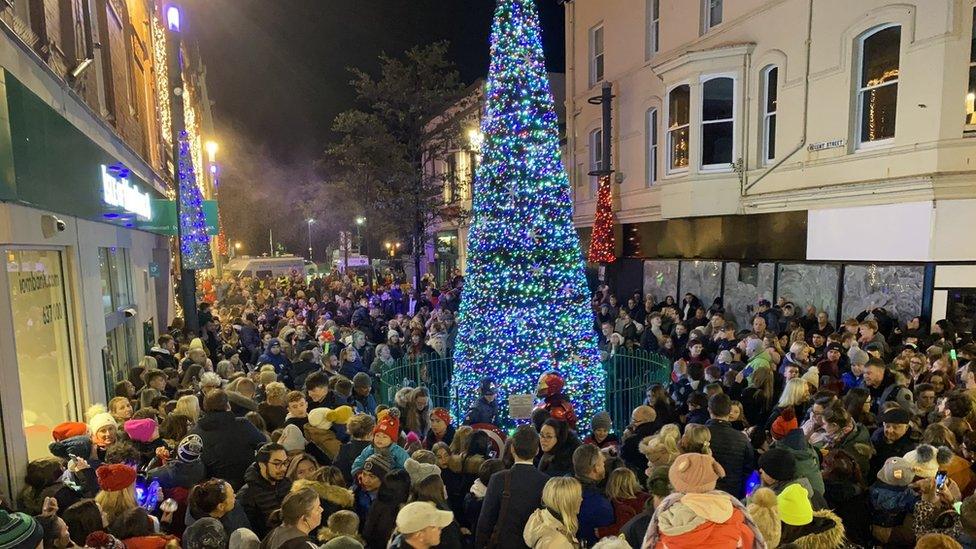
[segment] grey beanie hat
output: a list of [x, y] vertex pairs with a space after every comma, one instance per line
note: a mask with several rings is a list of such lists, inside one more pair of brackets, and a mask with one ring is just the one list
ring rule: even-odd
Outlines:
[[612, 421], [609, 413], [605, 411], [601, 411], [593, 416], [591, 420], [591, 427], [593, 430], [600, 429], [605, 429], [610, 430], [612, 426]]
[[848, 357], [851, 363], [854, 364], [864, 365], [868, 363], [869, 357], [868, 353], [864, 351], [857, 347], [852, 347], [848, 352]]
[[439, 476], [441, 473], [441, 469], [435, 464], [422, 463], [411, 458], [408, 458], [405, 462], [405, 466], [404, 468], [409, 475], [411, 480], [411, 484], [415, 485], [421, 481], [431, 476]]
[[228, 549], [259, 549], [261, 542], [257, 535], [249, 529], [245, 528], [239, 528], [232, 533], [229, 540]]
[[211, 517], [205, 517], [195, 522], [190, 526], [186, 528], [181, 545], [182, 549], [226, 549], [228, 542], [228, 538], [224, 528], [220, 521]]
[[364, 372], [359, 372], [354, 375], [352, 380], [353, 386], [360, 388], [371, 388], [371, 380], [369, 375]]

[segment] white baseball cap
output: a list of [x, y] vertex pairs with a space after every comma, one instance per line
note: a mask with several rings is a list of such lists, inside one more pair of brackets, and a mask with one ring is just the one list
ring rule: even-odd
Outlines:
[[410, 503], [401, 508], [396, 517], [396, 526], [398, 531], [403, 534], [411, 534], [422, 530], [431, 526], [435, 526], [442, 529], [450, 525], [454, 518], [452, 512], [438, 510], [435, 505], [429, 502], [418, 502]]

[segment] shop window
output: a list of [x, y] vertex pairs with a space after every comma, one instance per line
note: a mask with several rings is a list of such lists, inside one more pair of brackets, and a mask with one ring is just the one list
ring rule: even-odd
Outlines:
[[973, 8], [973, 17], [971, 31], [971, 40], [970, 55], [968, 67], [968, 90], [965, 103], [966, 111], [966, 118], [965, 122], [968, 130], [976, 130], [976, 8]]
[[768, 163], [775, 158], [775, 147], [776, 135], [778, 67], [770, 66], [765, 69], [762, 74], [763, 90], [762, 107], [762, 163]]
[[678, 171], [686, 169], [688, 165], [689, 153], [690, 94], [690, 87], [687, 83], [678, 86], [671, 90], [668, 96], [668, 137], [669, 170]]
[[658, 108], [652, 108], [647, 111], [646, 120], [647, 128], [646, 177], [646, 186], [652, 186], [658, 179], [657, 169], [658, 155]]
[[857, 138], [860, 147], [886, 143], [894, 137], [900, 64], [901, 26], [892, 25], [876, 29], [863, 36], [858, 42], [858, 82], [856, 102], [857, 108]]
[[650, 58], [658, 52], [660, 46], [659, 42], [660, 20], [660, 0], [646, 0], [647, 35], [646, 36], [646, 58]]
[[730, 168], [733, 160], [734, 140], [734, 79], [729, 77], [717, 77], [704, 81], [702, 88], [701, 166], [705, 169], [714, 168]]
[[605, 60], [604, 49], [604, 29], [603, 25], [599, 25], [590, 30], [589, 37], [589, 51], [590, 55], [589, 68], [589, 84], [591, 87], [604, 80], [604, 64]]
[[128, 250], [124, 248], [110, 247], [112, 248], [99, 248], [99, 260], [101, 276], [101, 284], [103, 308], [106, 314], [112, 313], [133, 303]]
[[946, 319], [951, 322], [957, 331], [957, 335], [973, 334], [974, 328], [974, 319], [976, 319], [976, 289], [970, 288], [962, 288], [958, 289], [950, 289], [948, 292], [946, 315]]
[[70, 316], [66, 297], [62, 252], [50, 250], [9, 250], [7, 254], [8, 291], [10, 295], [22, 409], [23, 424], [29, 460], [49, 456], [50, 431], [60, 423], [76, 419], [76, 396], [69, 322]]

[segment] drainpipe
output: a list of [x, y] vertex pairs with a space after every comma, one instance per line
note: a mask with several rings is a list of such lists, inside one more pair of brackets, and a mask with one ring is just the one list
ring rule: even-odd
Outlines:
[[[567, 146], [571, 165], [566, 167], [568, 174], [575, 174], [577, 162], [576, 143], [576, 119], [575, 54], [575, 3], [566, 1], [567, 19], [567, 31], [568, 43], [567, 47], [568, 59], [566, 70], [567, 74], [567, 103], [566, 107], [567, 125]], [[578, 186], [578, 182], [574, 180], [571, 184], [574, 188]], [[575, 192], [571, 194], [575, 196]]]
[[744, 178], [747, 182], [743, 188], [742, 196], [746, 196], [748, 191], [787, 160], [806, 146], [807, 138], [807, 127], [809, 104], [810, 78], [810, 68], [812, 37], [813, 0], [809, 0], [805, 60], [804, 95], [802, 116], [801, 135], [800, 141], [794, 149], [767, 169], [756, 179], [748, 184], [748, 177]]
[[751, 69], [751, 50], [745, 54], [743, 61], [743, 75], [742, 79], [744, 100], [743, 105], [743, 120], [741, 136], [742, 150], [739, 159], [733, 164], [733, 169], [738, 172], [740, 181], [740, 197], [744, 194], [744, 187], [746, 175], [749, 168], [749, 133], [750, 124], [751, 86], [749, 85]]

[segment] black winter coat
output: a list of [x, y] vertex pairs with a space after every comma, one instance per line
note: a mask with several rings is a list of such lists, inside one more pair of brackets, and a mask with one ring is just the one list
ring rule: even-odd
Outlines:
[[244, 473], [254, 461], [255, 451], [267, 441], [264, 436], [254, 425], [244, 418], [237, 418], [231, 411], [207, 412], [190, 432], [199, 435], [203, 443], [203, 451], [201, 457], [208, 477], [224, 479], [236, 489], [240, 488], [245, 481]]
[[725, 476], [718, 480], [716, 488], [724, 491], [739, 499], [744, 497], [745, 482], [754, 470], [756, 465], [755, 452], [747, 436], [741, 431], [736, 430], [726, 421], [711, 419], [707, 423], [711, 436], [711, 447], [714, 459], [725, 469]]
[[656, 421], [642, 424], [637, 427], [632, 434], [625, 437], [624, 441], [621, 447], [620, 455], [627, 467], [633, 471], [642, 485], [646, 480], [646, 476], [647, 460], [646, 456], [639, 451], [639, 444], [643, 439], [656, 433], [660, 426]]
[[572, 459], [573, 452], [582, 444], [576, 436], [571, 434], [564, 443], [551, 454], [547, 453], [543, 454], [538, 466], [539, 470], [551, 477], [572, 475], [574, 471]]
[[273, 485], [261, 475], [257, 463], [253, 463], [246, 471], [245, 476], [246, 483], [240, 490], [237, 496], [254, 531], [261, 539], [277, 525], [272, 522], [271, 517], [272, 512], [280, 508], [282, 501], [291, 489], [292, 481], [286, 478]]
[[[537, 470], [528, 464], [515, 464], [510, 470], [497, 472], [490, 478], [475, 531], [475, 549], [482, 549], [487, 547], [497, 523], [499, 533], [497, 549], [523, 549], [527, 547], [523, 540], [524, 527], [530, 516], [540, 506], [542, 490], [549, 478], [546, 474]], [[510, 496], [503, 521], [499, 523], [499, 520], [506, 475], [511, 475], [510, 484]]]
[[351, 484], [353, 479], [351, 471], [352, 465], [355, 460], [362, 452], [367, 447], [371, 445], [371, 441], [355, 440], [350, 440], [349, 442], [342, 445], [339, 452], [333, 462], [333, 466], [339, 468], [347, 482]]

